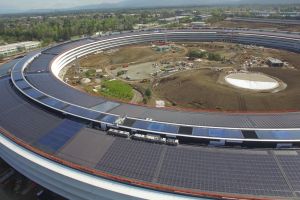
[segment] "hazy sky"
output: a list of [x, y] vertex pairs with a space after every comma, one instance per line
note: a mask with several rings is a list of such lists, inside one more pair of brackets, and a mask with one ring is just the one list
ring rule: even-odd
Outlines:
[[0, 0], [0, 13], [7, 12], [15, 10], [16, 11], [38, 9], [57, 9], [57, 10], [65, 8], [71, 8], [79, 6], [106, 3], [114, 3], [123, 1], [127, 1], [135, 4], [139, 2], [149, 5], [153, 4], [160, 5], [164, 4], [165, 5], [172, 4], [178, 5], [184, 3], [208, 3], [212, 4], [217, 3], [232, 3], [241, 2], [252, 3], [253, 1], [257, 3], [260, 2], [266, 2], [271, 3], [275, 2], [278, 3], [291, 2], [295, 3], [295, 2], [299, 3], [300, 0], [133, 0], [135, 1], [129, 0]]
[[121, 0], [0, 0], [0, 8], [3, 9], [19, 9], [24, 10], [37, 9], [58, 8], [56, 9], [73, 7], [84, 5], [87, 5], [94, 4], [119, 2]]

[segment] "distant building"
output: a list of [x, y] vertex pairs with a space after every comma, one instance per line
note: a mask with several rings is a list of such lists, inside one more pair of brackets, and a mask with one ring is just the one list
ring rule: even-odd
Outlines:
[[280, 12], [280, 14], [279, 12], [280, 16], [285, 17], [300, 17], [300, 12]]
[[41, 43], [38, 41], [26, 41], [28, 42], [23, 42], [8, 44], [9, 45], [0, 46], [0, 55], [4, 56], [8, 56], [16, 54], [18, 52], [26, 51], [40, 47]]
[[179, 22], [180, 19], [187, 17], [188, 16], [177, 16], [175, 17], [171, 17], [167, 18], [159, 19], [160, 22]]
[[175, 12], [176, 16], [179, 16], [183, 14], [184, 12], [184, 10], [180, 9], [181, 10], [176, 10]]
[[300, 20], [294, 20], [296, 19], [291, 20], [289, 19], [285, 19], [267, 18], [260, 18], [262, 17], [257, 18], [239, 17], [235, 17], [231, 18], [227, 18], [224, 20], [229, 21], [243, 22], [258, 23], [262, 23], [279, 24], [283, 24], [296, 25], [300, 25]]
[[278, 15], [284, 17], [298, 17], [300, 16], [300, 12], [295, 11], [293, 12], [284, 12], [268, 11], [259, 11], [253, 10], [255, 11], [251, 11], [251, 14], [257, 17], [269, 17], [273, 15]]
[[133, 29], [135, 30], [146, 29], [158, 27], [158, 23], [150, 23], [146, 24], [138, 24], [134, 25]]
[[202, 14], [204, 15], [199, 15], [195, 16], [195, 19], [201, 21], [207, 20], [207, 19], [211, 17], [213, 15], [206, 14]]
[[269, 57], [268, 59], [267, 57], [267, 64], [271, 67], [282, 67], [284, 64], [281, 60]]
[[191, 22], [191, 26], [196, 28], [199, 27], [204, 27], [208, 25], [204, 22]]
[[253, 11], [252, 14], [257, 17], [269, 17], [272, 13], [268, 11]]

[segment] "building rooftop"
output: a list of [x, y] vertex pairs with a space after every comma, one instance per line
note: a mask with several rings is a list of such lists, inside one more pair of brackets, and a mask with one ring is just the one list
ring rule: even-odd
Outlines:
[[188, 17], [186, 16], [174, 16], [176, 17], [172, 17], [160, 19], [158, 20], [163, 21], [168, 21], [166, 22], [170, 21], [174, 21], [184, 18]]
[[280, 60], [275, 58], [270, 57], [266, 59], [273, 64], [282, 64], [284, 63]]

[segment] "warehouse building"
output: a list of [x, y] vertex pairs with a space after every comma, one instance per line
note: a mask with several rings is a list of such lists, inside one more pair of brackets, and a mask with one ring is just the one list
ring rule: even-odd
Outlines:
[[16, 54], [18, 52], [28, 51], [29, 50], [34, 49], [40, 46], [42, 44], [38, 41], [25, 41], [27, 42], [23, 42], [8, 44], [9, 45], [0, 46], [0, 55], [3, 56], [8, 56]]

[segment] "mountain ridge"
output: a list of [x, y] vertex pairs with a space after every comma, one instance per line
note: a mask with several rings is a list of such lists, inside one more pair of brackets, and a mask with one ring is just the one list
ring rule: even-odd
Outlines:
[[268, 4], [300, 4], [300, 0], [254, 0], [248, 1], [250, 0], [212, 0], [208, 1], [202, 0], [172, 0], [171, 4], [169, 0], [151, 0], [153, 1], [145, 0], [123, 0], [118, 3], [108, 3], [94, 4], [74, 7], [49, 9], [38, 9], [28, 10], [6, 9], [0, 9], [0, 14], [24, 13], [42, 13], [51, 12], [84, 10], [107, 9], [115, 9], [138, 8], [144, 8], [167, 7], [178, 7], [183, 6], [181, 7], [196, 6], [206, 6], [229, 5], [240, 5], [261, 4], [259, 5]]
[[91, 5], [76, 7], [74, 8], [81, 9], [95, 9], [95, 7], [100, 8], [98, 9], [113, 8], [138, 8], [161, 7], [165, 7], [190, 6], [194, 6], [192, 5], [199, 6], [203, 6], [208, 5], [206, 6], [219, 5], [236, 5], [257, 4], [299, 4], [300, 0], [284, 0], [286, 1], [278, 0], [251, 0], [249, 3], [249, 0], [221, 0], [223, 1], [217, 0], [204, 1], [194, 0], [172, 0], [172, 3], [170, 3], [170, 0], [151, 0], [153, 1], [145, 0], [124, 0], [118, 3], [107, 3]]

